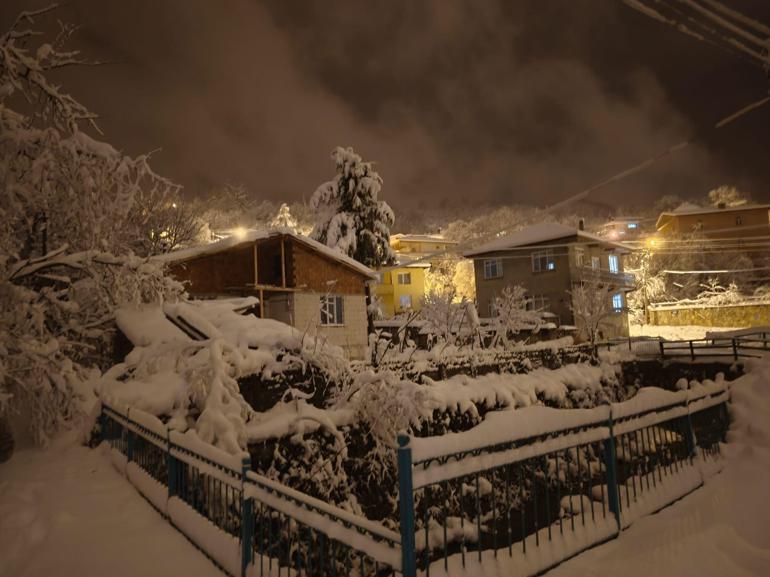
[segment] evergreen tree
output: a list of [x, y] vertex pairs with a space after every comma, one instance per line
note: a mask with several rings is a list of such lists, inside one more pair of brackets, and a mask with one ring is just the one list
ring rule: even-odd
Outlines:
[[320, 212], [311, 236], [315, 239], [330, 247], [338, 250], [369, 267], [376, 268], [393, 262], [394, 258], [389, 242], [390, 228], [394, 223], [394, 213], [386, 202], [377, 200], [383, 181], [370, 162], [366, 162], [350, 148], [337, 147], [332, 154], [337, 173], [334, 179], [318, 187], [311, 199], [310, 206]]

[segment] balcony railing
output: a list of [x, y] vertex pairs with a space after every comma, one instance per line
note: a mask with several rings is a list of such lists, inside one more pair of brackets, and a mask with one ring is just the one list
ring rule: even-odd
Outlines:
[[624, 272], [615, 272], [605, 269], [596, 269], [589, 267], [571, 267], [571, 272], [572, 280], [578, 282], [597, 282], [622, 288], [634, 288], [636, 284], [635, 276], [633, 274]]

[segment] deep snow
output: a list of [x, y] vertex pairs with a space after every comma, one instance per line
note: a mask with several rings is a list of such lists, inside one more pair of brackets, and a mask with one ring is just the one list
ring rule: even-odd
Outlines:
[[146, 577], [180, 575], [200, 577], [222, 577], [222, 573], [162, 517], [113, 466], [101, 448], [94, 450], [79, 446], [74, 435], [59, 438], [48, 450], [34, 449], [19, 450], [10, 461], [0, 465], [0, 577], [87, 577], [103, 575], [114, 577]]
[[701, 577], [765, 577], [770, 575], [770, 445], [770, 360], [752, 363], [749, 374], [733, 382], [731, 388], [733, 422], [723, 452], [725, 462], [722, 472], [708, 479], [703, 487], [656, 515], [639, 519], [617, 539], [589, 551], [563, 564], [549, 573], [549, 577], [587, 577], [613, 575], [628, 577], [696, 576]]

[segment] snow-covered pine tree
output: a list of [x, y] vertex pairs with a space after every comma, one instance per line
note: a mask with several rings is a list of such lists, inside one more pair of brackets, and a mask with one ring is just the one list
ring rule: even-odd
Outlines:
[[311, 207], [319, 211], [319, 218], [311, 234], [313, 238], [330, 247], [338, 250], [367, 266], [375, 268], [392, 263], [394, 258], [390, 245], [390, 228], [395, 222], [394, 213], [387, 203], [378, 199], [383, 181], [370, 162], [366, 162], [351, 148], [337, 147], [332, 154], [337, 173], [334, 179], [318, 187], [310, 201]]
[[282, 203], [277, 214], [275, 216], [269, 223], [272, 228], [287, 228], [296, 232], [297, 228], [297, 221], [290, 212], [290, 208], [286, 203]]

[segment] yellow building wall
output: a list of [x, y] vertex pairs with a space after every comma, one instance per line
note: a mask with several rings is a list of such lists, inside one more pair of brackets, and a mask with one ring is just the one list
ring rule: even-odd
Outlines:
[[[409, 310], [420, 311], [425, 290], [425, 268], [410, 268], [402, 267], [382, 272], [382, 282], [375, 286], [375, 293], [381, 300], [381, 306], [384, 317], [390, 317]], [[410, 295], [412, 307], [408, 309], [401, 307], [401, 299], [402, 295]], [[398, 279], [399, 274], [411, 274], [411, 284], [399, 284]]]
[[[768, 225], [768, 210], [763, 208], [738, 211], [733, 211], [726, 209], [722, 212], [715, 212], [703, 214], [691, 214], [673, 215], [658, 231], [664, 234], [680, 234], [689, 233], [697, 228], [705, 234], [712, 230], [719, 230], [735, 228], [737, 233], [741, 232], [739, 227], [752, 227]], [[741, 225], [737, 224], [736, 217], [741, 217]]]

